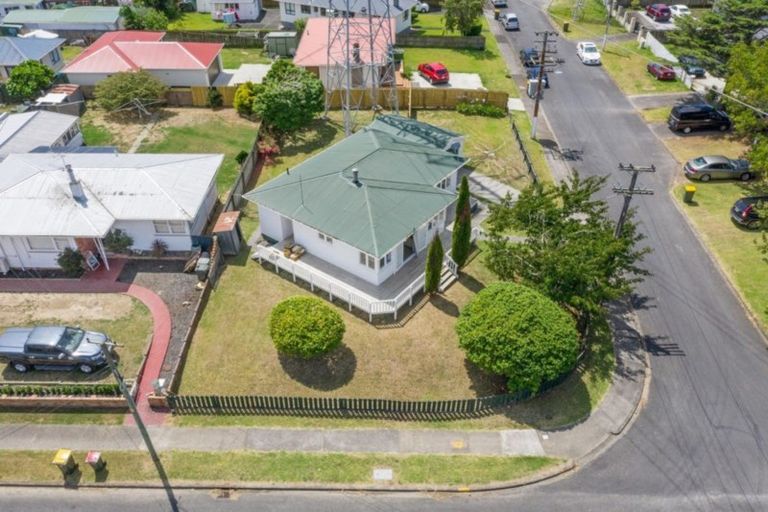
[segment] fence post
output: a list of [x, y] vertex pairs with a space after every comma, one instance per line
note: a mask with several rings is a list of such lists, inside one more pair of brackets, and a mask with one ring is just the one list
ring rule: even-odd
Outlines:
[[309, 281], [310, 283], [311, 291], [314, 292], [313, 275], [310, 270], [310, 277]]
[[352, 297], [352, 293], [350, 290], [348, 293], [348, 309], [351, 313], [352, 309], [352, 303], [351, 301]]

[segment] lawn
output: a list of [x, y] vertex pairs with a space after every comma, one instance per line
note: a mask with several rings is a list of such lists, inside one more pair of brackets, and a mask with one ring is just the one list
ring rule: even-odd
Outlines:
[[[482, 17], [483, 33], [486, 39], [486, 46], [484, 50], [412, 47], [404, 48], [404, 66], [406, 70], [415, 71], [420, 63], [438, 61], [444, 64], [450, 72], [475, 73], [480, 75], [484, 87], [490, 90], [507, 92], [512, 97], [518, 97], [519, 93], [516, 84], [508, 75], [508, 71], [497, 43], [489, 28], [487, 20]], [[438, 13], [424, 17], [439, 17]]]
[[47, 412], [37, 411], [35, 412], [0, 412], [0, 424], [56, 424], [71, 425], [78, 424], [101, 425], [122, 425], [125, 418], [125, 413], [102, 413], [80, 412], [63, 411], [57, 412]]
[[[585, 0], [581, 16], [578, 21], [574, 21], [572, 13], [576, 0], [553, 0], [549, 8], [549, 14], [558, 28], [562, 28], [564, 22], [569, 22], [569, 31], [562, 34], [569, 39], [580, 40], [602, 40], [605, 30], [606, 9], [600, 0]], [[620, 34], [627, 32], [616, 20], [612, 18], [608, 34]]]
[[[392, 455], [328, 453], [320, 454], [276, 452], [206, 452], [173, 451], [160, 453], [163, 466], [172, 481], [267, 482], [325, 483], [332, 484], [373, 483], [373, 469], [385, 467], [393, 470], [393, 484], [466, 485], [508, 481], [524, 477], [551, 467], [563, 461], [546, 457], [505, 457], [454, 455]], [[60, 482], [62, 478], [60, 471], [50, 463], [53, 455], [50, 451], [4, 451], [0, 453], [5, 463], [0, 466], [0, 481], [47, 482]], [[108, 466], [107, 483], [158, 481], [157, 472], [149, 456], [145, 452], [101, 452]], [[73, 455], [79, 463], [82, 474], [78, 482], [96, 483], [94, 472], [83, 461], [85, 453], [76, 451]]]
[[417, 35], [426, 36], [460, 36], [460, 32], [447, 32], [444, 27], [443, 17], [443, 13], [418, 13], [412, 25], [412, 29]]
[[168, 26], [168, 30], [189, 31], [219, 31], [228, 29], [227, 25], [220, 21], [213, 20], [210, 13], [194, 12], [186, 12], [176, 19], [170, 22]]
[[261, 48], [232, 48], [226, 47], [221, 51], [222, 65], [224, 69], [237, 69], [243, 64], [268, 64], [272, 62]]
[[743, 154], [749, 148], [742, 141], [728, 134], [721, 134], [717, 132], [711, 132], [707, 135], [684, 135], [667, 137], [662, 140], [677, 161], [682, 165], [688, 160], [695, 157], [708, 154], [713, 155], [721, 154], [726, 156], [737, 157]]
[[684, 184], [679, 184], [673, 190], [674, 196], [693, 223], [706, 244], [713, 252], [724, 270], [764, 329], [768, 328], [768, 267], [755, 244], [761, 240], [761, 234], [738, 227], [730, 220], [729, 209], [737, 199], [751, 194], [743, 184], [735, 182], [716, 182], [704, 183], [696, 182], [695, 205], [688, 205], [682, 202], [682, 197]]
[[642, 118], [648, 123], [666, 123], [670, 112], [670, 107], [657, 107], [651, 108], [643, 109], [639, 111]]
[[62, 57], [65, 63], [69, 63], [81, 53], [83, 52], [85, 48], [80, 46], [72, 46], [66, 45], [61, 47], [61, 51]]
[[650, 61], [666, 63], [654, 55], [646, 48], [639, 48], [635, 41], [626, 41], [619, 43], [609, 43], [606, 49], [601, 52], [603, 66], [623, 92], [628, 95], [659, 93], [683, 92], [689, 89], [680, 81], [659, 81], [647, 72], [646, 66]]
[[108, 146], [116, 144], [113, 134], [104, 126], [95, 124], [91, 116], [84, 116], [81, 120], [81, 131], [83, 135], [83, 141], [86, 146]]
[[[2, 309], [0, 316], [0, 330], [14, 326], [41, 325], [77, 325], [87, 330], [103, 332], [122, 345], [118, 350], [120, 356], [119, 367], [126, 378], [134, 378], [137, 374], [152, 333], [152, 320], [149, 310], [140, 302], [124, 295], [94, 294], [74, 294], [70, 295], [52, 294], [0, 294], [0, 305]], [[106, 369], [87, 376], [77, 371], [63, 372], [32, 371], [25, 374], [19, 374], [9, 367], [4, 367], [0, 376], [1, 382], [24, 382], [28, 381], [43, 382], [74, 382], [111, 381], [112, 377]]]

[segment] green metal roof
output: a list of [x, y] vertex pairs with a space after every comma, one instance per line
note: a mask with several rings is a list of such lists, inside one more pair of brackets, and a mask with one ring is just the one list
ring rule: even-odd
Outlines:
[[439, 149], [444, 149], [451, 140], [461, 136], [460, 134], [423, 122], [408, 118], [395, 115], [378, 115], [370, 127], [380, 130], [416, 143], [426, 144]]
[[[455, 200], [456, 194], [436, 187], [437, 183], [464, 164], [467, 159], [423, 143], [417, 143], [377, 129], [371, 125], [302, 163], [296, 167], [244, 195], [247, 200], [259, 204], [329, 235], [367, 253], [380, 257], [390, 251], [423, 224]], [[358, 170], [358, 183], [354, 184], [352, 168]]]
[[0, 6], [11, 5], [18, 5], [33, 6], [37, 4], [42, 2], [44, 0], [0, 0]]
[[64, 9], [35, 9], [15, 10], [10, 12], [3, 20], [3, 24], [46, 23], [115, 23], [119, 16], [119, 7], [83, 6]]

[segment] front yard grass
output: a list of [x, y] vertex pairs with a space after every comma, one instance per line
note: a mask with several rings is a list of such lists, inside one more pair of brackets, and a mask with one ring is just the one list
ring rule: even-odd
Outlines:
[[[595, 42], [601, 41], [605, 31], [606, 10], [601, 0], [585, 0], [579, 21], [574, 21], [572, 14], [576, 0], [554, 0], [550, 5], [548, 12], [558, 29], [562, 29], [564, 21], [569, 23], [569, 32], [559, 32], [568, 39], [579, 40], [591, 40]], [[626, 33], [626, 30], [612, 17], [608, 34], [617, 34]]]
[[[171, 451], [161, 453], [160, 457], [169, 478], [174, 482], [185, 481], [331, 483], [339, 484], [372, 483], [373, 470], [384, 467], [393, 469], [393, 484], [471, 485], [513, 480], [536, 473], [563, 461], [547, 457], [504, 457], [457, 455], [398, 455], [272, 452], [209, 452]], [[53, 453], [49, 451], [1, 451], [4, 464], [0, 466], [0, 481], [47, 482], [62, 482], [60, 470], [50, 463]], [[145, 452], [101, 452], [109, 470], [107, 483], [157, 481], [157, 472], [149, 456]], [[83, 463], [85, 453], [76, 451], [73, 455], [80, 464], [82, 473], [81, 482], [95, 483], [95, 473]]]
[[648, 48], [639, 48], [635, 41], [626, 41], [618, 43], [609, 42], [605, 50], [601, 52], [603, 66], [622, 91], [627, 95], [633, 95], [657, 93], [683, 92], [688, 90], [686, 86], [678, 80], [672, 81], [659, 81], [647, 72], [646, 67], [649, 61], [668, 63], [653, 55]]
[[243, 64], [268, 64], [272, 62], [261, 48], [243, 48], [225, 47], [221, 53], [222, 65], [224, 69], [237, 69]]
[[227, 25], [220, 21], [213, 20], [210, 13], [194, 12], [186, 12], [181, 14], [178, 18], [172, 21], [168, 25], [168, 30], [179, 31], [217, 31], [228, 30]]

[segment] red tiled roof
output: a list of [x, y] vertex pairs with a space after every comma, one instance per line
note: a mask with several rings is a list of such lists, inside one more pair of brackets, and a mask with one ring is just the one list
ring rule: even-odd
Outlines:
[[161, 69], [165, 70], [180, 69], [206, 69], [219, 54], [223, 44], [170, 42], [162, 41], [165, 32], [118, 31], [106, 33], [63, 69], [63, 73], [110, 73], [142, 69]]

